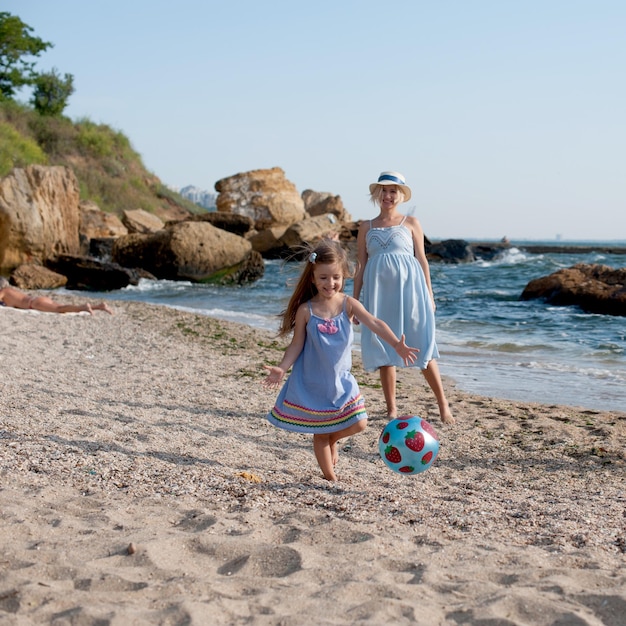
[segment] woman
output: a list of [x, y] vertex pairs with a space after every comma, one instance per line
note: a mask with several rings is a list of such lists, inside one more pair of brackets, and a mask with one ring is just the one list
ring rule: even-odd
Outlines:
[[[424, 234], [419, 222], [415, 217], [401, 215], [397, 205], [410, 199], [411, 191], [401, 174], [387, 171], [381, 173], [376, 183], [370, 185], [371, 201], [379, 206], [380, 212], [375, 219], [361, 221], [357, 240], [358, 268], [354, 280], [354, 297], [358, 299], [363, 289], [363, 304], [371, 314], [387, 323], [396, 335], [406, 334], [406, 344], [420, 348], [419, 358], [412, 365], [419, 366], [436, 397], [442, 422], [448, 424], [455, 422], [446, 398], [436, 359], [439, 355], [435, 339], [435, 304], [431, 283], [429, 267], [424, 248]], [[367, 371], [379, 370], [389, 418], [397, 417], [396, 390], [396, 366], [403, 366], [402, 361], [367, 328], [363, 328], [361, 334], [363, 365]]]

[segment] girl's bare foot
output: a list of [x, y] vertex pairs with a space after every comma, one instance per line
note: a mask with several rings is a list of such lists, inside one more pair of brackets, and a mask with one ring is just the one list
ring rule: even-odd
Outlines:
[[331, 446], [331, 450], [332, 462], [333, 466], [336, 466], [338, 462], [339, 458], [338, 447], [338, 442], [336, 442]]

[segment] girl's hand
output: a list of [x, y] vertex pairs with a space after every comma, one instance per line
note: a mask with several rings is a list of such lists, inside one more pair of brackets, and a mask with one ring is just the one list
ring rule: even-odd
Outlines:
[[264, 368], [268, 370], [269, 372], [266, 379], [262, 383], [263, 386], [267, 388], [274, 388], [279, 386], [286, 372], [281, 368], [277, 366], [270, 366], [264, 365]]
[[406, 365], [414, 363], [420, 350], [419, 349], [406, 346], [405, 341], [405, 335], [403, 334], [398, 342], [394, 347], [396, 351], [401, 357]]

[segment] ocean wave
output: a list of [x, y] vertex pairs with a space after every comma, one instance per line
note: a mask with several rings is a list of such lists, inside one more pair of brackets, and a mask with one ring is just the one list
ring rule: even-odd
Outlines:
[[626, 370], [601, 368], [595, 367], [577, 367], [569, 363], [546, 361], [530, 361], [526, 362], [519, 362], [515, 365], [524, 369], [535, 370], [539, 370], [543, 372], [559, 373], [564, 374], [573, 374], [597, 380], [613, 382], [621, 385], [626, 383]]
[[543, 261], [543, 255], [533, 254], [527, 253], [515, 247], [511, 247], [501, 252], [494, 258], [490, 260], [479, 259], [475, 263], [476, 266], [487, 268], [506, 265], [516, 265], [526, 263], [532, 260]]
[[176, 305], [171, 307], [178, 310], [224, 320], [225, 321], [235, 322], [256, 328], [273, 331], [277, 331], [279, 326], [277, 317], [261, 315], [245, 311], [237, 311], [218, 308], [201, 308]]

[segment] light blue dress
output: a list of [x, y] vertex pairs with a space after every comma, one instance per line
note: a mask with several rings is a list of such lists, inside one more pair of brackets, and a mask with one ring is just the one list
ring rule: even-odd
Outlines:
[[307, 324], [304, 347], [293, 365], [291, 373], [281, 389], [274, 407], [267, 416], [270, 423], [286, 430], [305, 433], [330, 433], [342, 430], [367, 417], [362, 396], [356, 381], [351, 373], [352, 358], [353, 328], [345, 309], [347, 297], [341, 313], [334, 318], [326, 319], [314, 315], [309, 301], [310, 318]]
[[[366, 309], [374, 316], [386, 322], [399, 338], [404, 333], [407, 346], [418, 348], [420, 352], [412, 366], [425, 369], [431, 359], [439, 357], [435, 336], [435, 317], [427, 284], [422, 268], [414, 255], [412, 232], [404, 225], [405, 217], [399, 225], [382, 228], [373, 228], [371, 224], [366, 236], [367, 263], [364, 271], [362, 301]], [[383, 366], [405, 366], [401, 358], [392, 347], [367, 328], [361, 325], [361, 342], [363, 366], [369, 372]]]

